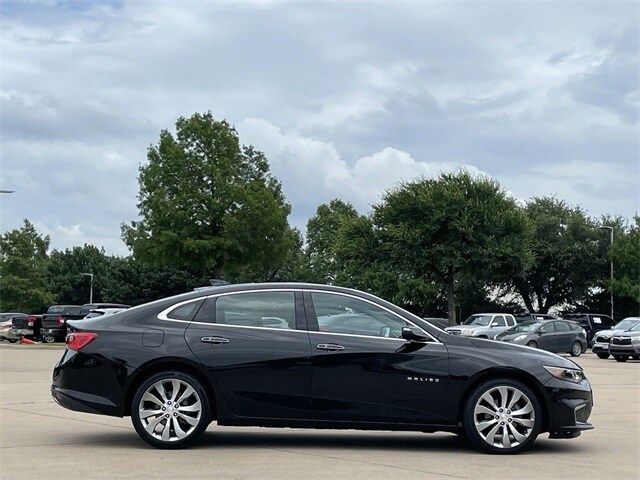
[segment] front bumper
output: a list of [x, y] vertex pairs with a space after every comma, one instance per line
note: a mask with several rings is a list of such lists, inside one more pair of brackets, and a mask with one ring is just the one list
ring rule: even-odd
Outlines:
[[549, 401], [548, 417], [549, 421], [548, 430], [551, 438], [573, 438], [579, 436], [582, 431], [593, 429], [593, 425], [588, 422], [593, 406], [593, 395], [589, 381], [586, 379], [578, 384], [571, 384], [567, 382], [554, 379], [546, 384]]
[[611, 344], [609, 347], [609, 353], [612, 355], [622, 354], [631, 355], [640, 355], [640, 344], [632, 345], [619, 345]]
[[593, 344], [592, 349], [593, 353], [609, 353], [609, 344], [607, 343], [599, 343], [597, 342]]

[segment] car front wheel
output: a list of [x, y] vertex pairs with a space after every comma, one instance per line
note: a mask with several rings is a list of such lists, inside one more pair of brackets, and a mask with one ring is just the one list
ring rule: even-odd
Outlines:
[[210, 413], [210, 403], [205, 389], [201, 382], [192, 376], [182, 372], [170, 371], [154, 375], [142, 383], [134, 396], [131, 407], [131, 417], [134, 427], [139, 435], [144, 441], [157, 448], [171, 449], [182, 448], [194, 442], [204, 431], [209, 423]]
[[487, 452], [501, 454], [516, 453], [525, 449], [534, 442], [541, 429], [542, 417], [542, 411], [536, 395], [524, 384], [518, 381], [509, 379], [498, 379], [481, 384], [471, 394], [464, 407], [462, 422], [467, 438], [477, 447]]

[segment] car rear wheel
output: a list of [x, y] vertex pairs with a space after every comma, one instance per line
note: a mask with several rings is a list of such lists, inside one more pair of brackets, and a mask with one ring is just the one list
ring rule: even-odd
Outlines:
[[598, 352], [597, 357], [601, 359], [605, 359], [609, 358], [609, 354], [605, 353], [599, 353]]
[[527, 346], [533, 348], [538, 348], [538, 346], [536, 342], [532, 341], [531, 341], [527, 343]]
[[626, 362], [628, 360], [628, 356], [624, 356], [614, 355], [614, 359], [619, 362]]
[[157, 448], [171, 449], [182, 448], [194, 442], [204, 431], [209, 423], [210, 403], [205, 388], [199, 380], [188, 374], [176, 371], [169, 371], [154, 375], [142, 383], [134, 395], [131, 407], [131, 417], [134, 427], [139, 435], [144, 441]]
[[477, 447], [487, 452], [503, 454], [516, 453], [525, 449], [533, 443], [540, 431], [542, 422], [542, 412], [539, 401], [533, 391], [521, 382], [509, 379], [498, 379], [481, 384], [471, 394], [464, 407], [462, 422], [467, 438]]
[[574, 342], [571, 348], [570, 352], [571, 356], [577, 357], [581, 355], [582, 351], [582, 344], [579, 342]]

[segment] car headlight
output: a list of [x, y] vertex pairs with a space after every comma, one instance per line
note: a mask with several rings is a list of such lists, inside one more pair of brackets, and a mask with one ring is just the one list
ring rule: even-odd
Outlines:
[[585, 329], [583, 327], [581, 330], [583, 335], [586, 336], [587, 336], [587, 333]]
[[520, 341], [525, 339], [527, 335], [525, 334], [521, 335], [520, 335], [514, 338], [512, 341]]
[[583, 371], [578, 369], [573, 369], [569, 368], [548, 366], [543, 366], [550, 374], [556, 378], [573, 383], [580, 383], [585, 377]]
[[640, 344], [640, 336], [635, 336], [637, 337], [631, 337], [631, 342], [633, 345], [637, 345]]

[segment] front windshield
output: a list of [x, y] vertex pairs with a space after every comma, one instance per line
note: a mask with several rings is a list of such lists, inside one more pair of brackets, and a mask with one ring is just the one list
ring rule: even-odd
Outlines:
[[615, 330], [628, 330], [632, 328], [636, 324], [640, 323], [640, 319], [636, 319], [630, 318], [632, 319], [625, 319], [621, 321], [612, 328]]
[[514, 333], [529, 332], [534, 331], [540, 324], [541, 326], [541, 322], [537, 322], [529, 321], [527, 322], [523, 322], [508, 330], [509, 333]]
[[630, 330], [631, 331], [640, 331], [640, 323], [637, 323], [637, 324], [633, 326]]
[[470, 317], [462, 324], [467, 325], [488, 326], [490, 323], [492, 319], [492, 315], [474, 315]]

